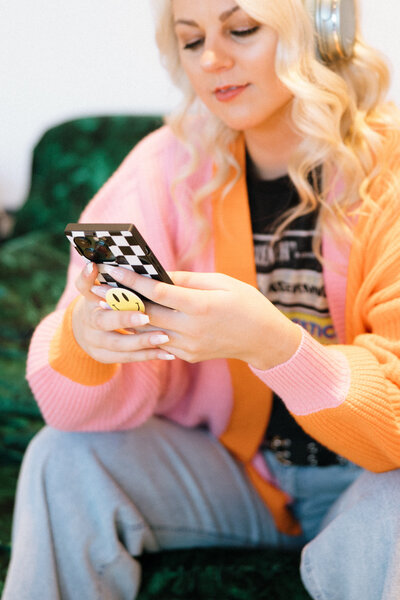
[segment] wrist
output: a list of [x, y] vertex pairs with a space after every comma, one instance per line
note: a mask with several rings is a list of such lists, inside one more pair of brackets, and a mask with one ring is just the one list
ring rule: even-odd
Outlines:
[[282, 314], [282, 319], [279, 319], [275, 327], [268, 326], [268, 335], [264, 335], [262, 341], [258, 344], [257, 353], [248, 362], [251, 367], [260, 370], [267, 370], [273, 368], [290, 360], [297, 351], [301, 343], [303, 331], [300, 325], [294, 323]]

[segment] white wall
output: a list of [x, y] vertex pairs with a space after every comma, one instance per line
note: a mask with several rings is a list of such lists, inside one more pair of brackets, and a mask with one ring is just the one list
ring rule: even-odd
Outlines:
[[[160, 113], [168, 110], [179, 98], [178, 92], [173, 89], [159, 62], [153, 38], [153, 26], [147, 0], [0, 0], [0, 108], [1, 114], [0, 145], [0, 206], [16, 209], [23, 201], [29, 185], [31, 153], [34, 145], [47, 128], [68, 119], [84, 115], [126, 113]], [[400, 53], [400, 40], [397, 30], [400, 13], [399, 0], [382, 0], [377, 11], [377, 0], [360, 0], [364, 33], [369, 41], [384, 52], [395, 66]], [[390, 97], [400, 103], [400, 71], [396, 71]]]

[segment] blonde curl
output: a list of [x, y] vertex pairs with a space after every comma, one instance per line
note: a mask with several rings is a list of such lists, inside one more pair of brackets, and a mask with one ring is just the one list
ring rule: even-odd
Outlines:
[[[364, 202], [373, 202], [379, 192], [395, 196], [400, 184], [400, 171], [397, 158], [400, 139], [400, 113], [397, 107], [385, 101], [390, 83], [390, 72], [385, 58], [376, 50], [366, 44], [358, 29], [352, 58], [325, 65], [317, 56], [315, 33], [311, 19], [301, 0], [236, 0], [237, 4], [254, 19], [277, 30], [278, 38], [275, 65], [277, 76], [293, 94], [292, 121], [302, 140], [290, 159], [288, 173], [299, 194], [300, 203], [283, 217], [277, 228], [277, 237], [296, 218], [319, 207], [318, 231], [327, 226], [335, 236], [351, 241], [353, 219]], [[156, 19], [156, 37], [162, 61], [175, 85], [183, 92], [182, 104], [165, 119], [177, 137], [181, 139], [188, 149], [190, 160], [174, 183], [175, 187], [196, 171], [205, 152], [211, 156], [216, 167], [213, 177], [203, 186], [193, 191], [194, 211], [199, 220], [201, 235], [197, 251], [210, 235], [202, 209], [203, 202], [214, 191], [226, 185], [225, 192], [234, 183], [229, 180], [232, 164], [236, 170], [236, 180], [240, 175], [240, 170], [230, 150], [239, 133], [230, 129], [198, 103], [196, 96], [180, 64], [178, 43], [174, 32], [171, 0], [152, 0]], [[206, 111], [206, 127], [194, 128], [189, 125], [194, 115], [202, 115]], [[308, 176], [321, 169], [320, 185]], [[315, 239], [315, 250], [320, 258], [319, 235]]]

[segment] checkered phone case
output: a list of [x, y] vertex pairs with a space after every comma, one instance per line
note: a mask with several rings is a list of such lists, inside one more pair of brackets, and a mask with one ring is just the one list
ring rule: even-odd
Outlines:
[[70, 223], [66, 227], [64, 232], [67, 238], [86, 262], [95, 262], [99, 270], [98, 279], [100, 283], [105, 283], [114, 287], [126, 287], [116, 281], [108, 274], [104, 272], [104, 265], [116, 266], [133, 270], [137, 273], [171, 284], [173, 283], [137, 229], [133, 224], [98, 224]]

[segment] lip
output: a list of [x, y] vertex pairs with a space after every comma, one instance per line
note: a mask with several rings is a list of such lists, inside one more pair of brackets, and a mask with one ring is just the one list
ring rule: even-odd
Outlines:
[[214, 94], [218, 101], [225, 102], [230, 101], [237, 97], [240, 94], [247, 88], [249, 84], [248, 83], [243, 85], [231, 85], [223, 86], [219, 87], [214, 90]]

